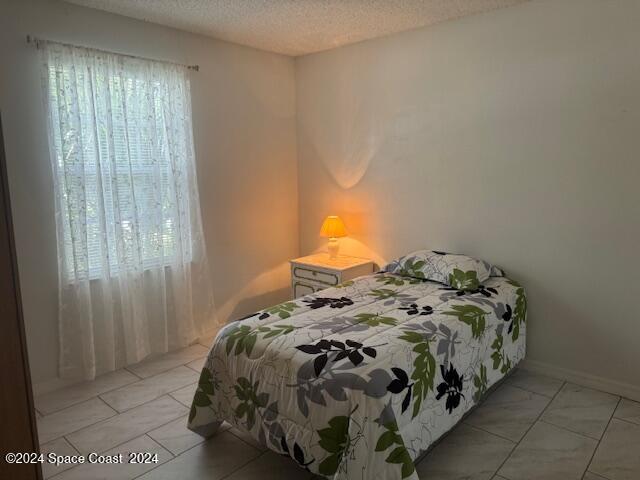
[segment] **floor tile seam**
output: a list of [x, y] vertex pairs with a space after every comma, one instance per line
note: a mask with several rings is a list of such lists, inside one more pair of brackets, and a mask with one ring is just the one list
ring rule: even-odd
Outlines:
[[[66, 432], [43, 443], [39, 439], [40, 443], [40, 446], [50, 443], [61, 438], [65, 438], [70, 444], [71, 442], [65, 436], [71, 435], [80, 431], [86, 428], [92, 427], [101, 422], [115, 417], [120, 413], [108, 404], [102, 399], [98, 395], [86, 401], [94, 400], [94, 398], [99, 400], [112, 411], [112, 414], [106, 417], [97, 420], [89, 424], [83, 426], [75, 430], [70, 431]], [[71, 445], [77, 450], [74, 444]]]
[[[620, 396], [615, 408], [613, 410], [612, 414], [609, 419], [603, 433], [595, 448], [583, 473], [583, 477], [587, 471], [588, 471], [599, 448], [604, 438], [614, 416], [615, 413], [622, 400]], [[602, 475], [598, 474], [597, 475], [602, 477]], [[606, 476], [602, 478], [607, 478]]]
[[522, 442], [529, 432], [540, 420], [542, 416], [547, 409], [558, 395], [566, 383], [567, 382], [563, 382], [563, 383], [556, 393], [550, 400], [548, 403], [537, 417], [536, 419], [522, 436], [518, 442], [517, 441], [510, 453], [494, 473], [494, 475], [500, 475], [508, 480], [512, 480], [502, 474], [499, 474], [500, 471], [507, 462], [511, 457], [517, 448]]
[[[142, 436], [148, 436], [147, 434], [152, 431], [162, 427], [186, 414], [186, 412], [179, 416], [172, 418], [164, 423], [155, 426], [149, 430], [144, 431], [144, 432], [134, 437], [120, 443], [115, 446], [110, 447], [97, 452], [95, 453], [103, 453]], [[79, 451], [75, 444], [68, 438], [66, 438], [67, 435], [72, 435], [86, 429], [94, 426], [101, 422], [112, 419], [127, 412], [121, 412], [106, 418], [75, 431], [65, 434], [65, 438], [77, 451]], [[134, 408], [141, 407], [157, 400], [169, 394], [166, 394], [148, 401]], [[186, 406], [175, 399], [176, 398], [170, 397], [183, 408], [187, 408]]]
[[[133, 384], [138, 382], [141, 378], [129, 371], [126, 367], [122, 369], [134, 375], [137, 379], [132, 379], [131, 381], [122, 385], [117, 386], [93, 395], [91, 397], [69, 404], [64, 407], [57, 409], [45, 414], [36, 408], [34, 409], [41, 414], [43, 418], [54, 414], [60, 412], [64, 410], [99, 397], [99, 396]], [[81, 384], [77, 384], [58, 390], [55, 390], [60, 392], [69, 389]], [[96, 380], [90, 381], [92, 382]]]
[[[158, 396], [142, 403], [128, 408], [123, 410], [118, 410], [113, 406], [108, 403], [108, 401], [101, 397], [102, 393], [95, 398], [98, 398], [119, 414], [125, 413], [130, 411], [135, 408], [137, 408], [155, 400], [162, 398], [164, 396], [168, 395], [179, 403], [184, 406], [181, 402], [171, 395], [172, 394], [197, 382], [197, 378], [195, 382], [190, 382], [186, 384], [169, 391], [162, 393]], [[151, 376], [147, 378], [152, 378]], [[193, 371], [193, 369], [189, 369]]]

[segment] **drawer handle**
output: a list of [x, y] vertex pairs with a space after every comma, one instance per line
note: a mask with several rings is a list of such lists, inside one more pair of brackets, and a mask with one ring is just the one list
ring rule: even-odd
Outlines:
[[[311, 279], [308, 277], [312, 277], [315, 279], [313, 281], [316, 281], [325, 285], [334, 286], [341, 282], [336, 274], [325, 272], [321, 272], [307, 268], [295, 266], [292, 273], [294, 277], [302, 279]], [[320, 279], [315, 280], [321, 274], [333, 279], [333, 282]], [[301, 272], [307, 272], [307, 275], [301, 275]]]

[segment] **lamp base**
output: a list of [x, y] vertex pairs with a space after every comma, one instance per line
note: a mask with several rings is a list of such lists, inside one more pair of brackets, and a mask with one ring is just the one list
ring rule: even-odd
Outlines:
[[338, 255], [339, 247], [339, 243], [337, 238], [331, 237], [328, 242], [328, 248], [329, 258], [332, 259], [336, 259]]

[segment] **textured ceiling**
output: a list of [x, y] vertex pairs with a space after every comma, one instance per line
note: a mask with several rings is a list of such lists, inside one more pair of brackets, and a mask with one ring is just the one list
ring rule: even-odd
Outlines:
[[296, 56], [328, 49], [355, 42], [415, 28], [515, 4], [521, 3], [527, 0], [66, 0], [74, 3], [201, 34], [270, 51]]

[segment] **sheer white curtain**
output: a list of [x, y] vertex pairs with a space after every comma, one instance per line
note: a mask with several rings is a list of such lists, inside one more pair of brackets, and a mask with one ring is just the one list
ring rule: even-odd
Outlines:
[[188, 345], [215, 325], [211, 285], [202, 230], [192, 136], [190, 86], [186, 67], [134, 58], [93, 50], [47, 42], [40, 44], [44, 62], [43, 86], [48, 112], [51, 161], [55, 186], [55, 204], [59, 267], [59, 317], [60, 373], [62, 377], [92, 379], [97, 375], [136, 362], [153, 353], [160, 353]]

